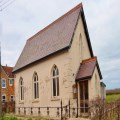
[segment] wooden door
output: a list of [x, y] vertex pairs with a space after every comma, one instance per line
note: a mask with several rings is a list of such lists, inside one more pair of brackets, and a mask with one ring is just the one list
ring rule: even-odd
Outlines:
[[80, 107], [81, 113], [88, 113], [88, 102], [89, 98], [88, 91], [88, 81], [83, 81], [79, 83], [80, 85]]

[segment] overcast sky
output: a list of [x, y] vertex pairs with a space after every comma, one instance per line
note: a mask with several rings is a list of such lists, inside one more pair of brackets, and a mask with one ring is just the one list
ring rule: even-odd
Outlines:
[[[84, 1], [78, 0], [13, 0], [14, 1], [14, 2], [4, 9], [4, 7], [8, 4], [4, 4], [7, 0], [0, 0], [0, 33], [1, 47], [2, 65], [5, 65], [14, 66], [25, 44], [27, 39], [43, 28], [62, 15], [68, 11], [81, 2], [83, 3], [84, 10], [91, 41], [93, 49], [94, 55], [98, 57], [98, 61], [102, 72], [103, 78], [104, 83], [107, 85], [107, 89], [116, 88], [120, 88], [120, 0], [82, 0]], [[12, 2], [12, 0], [8, 1]]]

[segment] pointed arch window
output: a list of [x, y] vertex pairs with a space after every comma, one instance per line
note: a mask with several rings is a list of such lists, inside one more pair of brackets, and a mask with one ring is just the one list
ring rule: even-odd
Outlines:
[[24, 100], [24, 84], [22, 76], [20, 79], [20, 101]]
[[59, 71], [56, 65], [54, 65], [52, 71], [52, 95], [55, 96], [59, 96]]
[[79, 46], [80, 56], [81, 60], [83, 59], [82, 56], [83, 58], [82, 51], [82, 45], [83, 47], [82, 42], [82, 36], [80, 32], [79, 39]]
[[38, 99], [39, 97], [39, 85], [38, 76], [36, 72], [35, 72], [33, 76], [33, 95], [34, 99]]

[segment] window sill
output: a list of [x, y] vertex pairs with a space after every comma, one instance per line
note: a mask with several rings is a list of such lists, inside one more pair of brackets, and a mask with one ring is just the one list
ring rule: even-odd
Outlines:
[[39, 99], [36, 99], [31, 102], [33, 103], [38, 103], [39, 101]]
[[7, 87], [2, 87], [4, 89]]
[[24, 104], [24, 101], [20, 101], [19, 104]]
[[52, 96], [51, 101], [59, 101], [60, 99], [60, 97], [53, 97]]

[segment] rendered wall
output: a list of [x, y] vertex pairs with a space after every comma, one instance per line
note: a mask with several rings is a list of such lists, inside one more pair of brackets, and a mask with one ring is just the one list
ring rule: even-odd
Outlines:
[[[96, 66], [91, 80], [89, 83], [90, 83], [89, 93], [90, 95], [90, 100], [95, 100], [96, 98], [100, 98], [101, 96], [100, 82], [100, 79], [98, 71]], [[97, 80], [96, 77], [95, 76], [97, 76]]]

